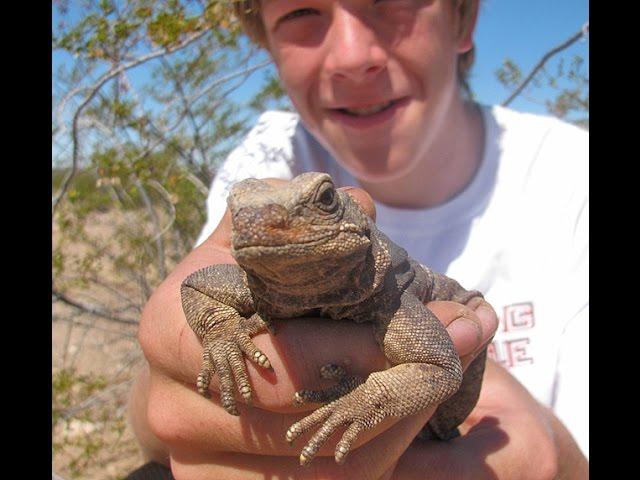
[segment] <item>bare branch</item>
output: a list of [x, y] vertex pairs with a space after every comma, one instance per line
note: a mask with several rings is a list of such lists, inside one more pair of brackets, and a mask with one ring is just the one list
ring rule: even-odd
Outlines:
[[220, 85], [238, 77], [248, 77], [252, 73], [271, 64], [273, 62], [269, 59], [259, 63], [221, 77], [212, 81], [211, 83], [189, 98], [189, 102], [195, 102], [210, 91]]
[[[155, 180], [149, 180], [148, 184], [161, 195], [166, 204], [168, 205], [170, 217], [165, 226], [162, 229], [158, 224], [157, 230], [153, 238], [153, 240], [161, 236], [167, 232], [172, 226], [176, 219], [176, 212], [175, 207], [171, 199], [169, 194], [165, 188], [161, 184]], [[164, 274], [162, 276], [164, 279]]]
[[198, 190], [205, 198], [208, 197], [209, 192], [209, 188], [196, 176], [192, 173], [186, 170], [185, 175], [186, 179], [190, 181]]
[[91, 89], [89, 93], [76, 111], [73, 117], [72, 128], [72, 137], [73, 145], [72, 164], [71, 169], [65, 178], [59, 192], [52, 201], [52, 215], [55, 214], [56, 209], [67, 190], [77, 170], [79, 153], [78, 136], [78, 124], [79, 118], [84, 108], [88, 105], [105, 83], [117, 76], [122, 72], [140, 65], [148, 61], [180, 50], [194, 42], [210, 31], [209, 27], [199, 32], [186, 38], [182, 41], [173, 46], [160, 49], [142, 56], [135, 60], [111, 69], [101, 77]]
[[134, 310], [138, 315], [141, 311], [141, 305], [132, 301], [129, 296], [122, 293], [122, 287], [116, 284], [112, 285], [109, 283], [104, 281], [99, 277], [97, 278], [92, 278], [92, 282], [98, 287], [100, 287], [107, 291], [109, 294], [114, 296], [120, 301], [123, 306], [116, 311], [120, 312], [130, 310]]
[[52, 288], [52, 295], [55, 300], [60, 301], [64, 303], [87, 313], [94, 315], [119, 323], [131, 325], [137, 325], [138, 323], [137, 319], [132, 319], [116, 316], [97, 307], [79, 302], [70, 298], [61, 292], [60, 292]]
[[158, 269], [162, 278], [166, 278], [166, 266], [164, 242], [163, 243], [162, 236], [163, 230], [160, 225], [160, 220], [153, 206], [146, 189], [140, 180], [136, 176], [135, 182], [150, 218], [154, 229], [154, 237], [150, 240], [155, 241], [156, 247], [156, 252]]
[[86, 86], [82, 86], [74, 89], [67, 93], [62, 99], [57, 106], [55, 115], [58, 121], [61, 126], [60, 128], [61, 132], [66, 132], [66, 127], [64, 122], [63, 115], [64, 111], [69, 100], [70, 100], [75, 96], [85, 91], [89, 91], [90, 87]]
[[67, 355], [69, 351], [69, 348], [71, 339], [71, 335], [73, 330], [73, 325], [74, 327], [73, 321], [68, 322], [68, 327], [66, 333], [64, 342], [63, 357], [62, 364], [63, 362], [63, 367], [66, 367], [67, 363]]
[[[115, 330], [99, 326], [92, 323], [89, 323], [74, 319], [63, 318], [59, 318], [59, 321], [66, 322], [73, 327], [77, 326], [82, 327], [86, 329], [100, 331], [116, 337], [118, 341], [124, 338], [133, 340], [137, 339], [137, 334], [133, 333], [128, 333], [121, 330]], [[66, 361], [63, 366], [67, 365]]]
[[536, 65], [523, 81], [518, 86], [514, 91], [502, 104], [502, 106], [507, 106], [517, 97], [549, 59], [561, 51], [567, 48], [580, 39], [587, 36], [589, 29], [589, 22], [587, 21], [578, 32], [573, 35], [567, 40], [561, 44], [547, 52]]
[[133, 379], [126, 379], [112, 385], [97, 393], [89, 397], [77, 405], [64, 409], [59, 412], [60, 418], [65, 419], [71, 417], [82, 411], [99, 405], [108, 401], [107, 394], [111, 393], [115, 390], [121, 389], [125, 387], [129, 388], [133, 381]]
[[[196, 121], [192, 110], [193, 104], [192, 102], [188, 102], [181, 82], [176, 74], [175, 69], [163, 58], [162, 64], [165, 69], [173, 81], [176, 90], [178, 94], [178, 99], [181, 101], [183, 110], [193, 129], [193, 137], [195, 145], [200, 154], [201, 159], [206, 159], [206, 150], [203, 145], [199, 126]], [[188, 158], [187, 161], [191, 168], [195, 168], [195, 163], [192, 158]]]

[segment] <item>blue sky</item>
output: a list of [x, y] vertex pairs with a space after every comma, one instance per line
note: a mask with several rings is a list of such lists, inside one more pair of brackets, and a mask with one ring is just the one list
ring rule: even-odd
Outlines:
[[[470, 84], [477, 100], [486, 104], [500, 103], [508, 97], [509, 93], [497, 80], [495, 72], [506, 58], [514, 59], [525, 75], [547, 51], [569, 38], [588, 20], [589, 10], [588, 0], [537, 0], [533, 1], [515, 0], [482, 0], [480, 15], [475, 37], [477, 54], [475, 65], [471, 73]], [[260, 71], [255, 74], [235, 93], [234, 98], [241, 102], [250, 98], [260, 86], [265, 75], [265, 71]], [[580, 54], [588, 63], [588, 41], [581, 40], [560, 54], [569, 59], [574, 54]], [[519, 110], [537, 113], [545, 113], [544, 107], [520, 97], [511, 106]], [[143, 66], [129, 72], [132, 81], [143, 83], [148, 79], [148, 70]], [[53, 67], [68, 61], [69, 57], [61, 52], [53, 52]], [[549, 95], [549, 90], [537, 90], [534, 96], [539, 99]], [[54, 7], [53, 18], [54, 31], [57, 15]], [[71, 2], [71, 12], [75, 8]]]
[[[475, 35], [477, 54], [475, 67], [472, 72], [471, 85], [478, 99], [484, 103], [499, 103], [508, 97], [508, 93], [496, 79], [495, 71], [502, 63], [505, 58], [510, 58], [518, 64], [524, 73], [529, 72], [546, 52], [568, 39], [589, 19], [589, 5], [587, 0], [537, 0], [533, 1], [515, 0], [486, 0], [482, 2], [479, 20]], [[559, 55], [580, 55], [588, 62], [588, 41], [580, 40]], [[541, 112], [545, 109], [524, 100], [518, 100], [511, 105], [520, 110]]]

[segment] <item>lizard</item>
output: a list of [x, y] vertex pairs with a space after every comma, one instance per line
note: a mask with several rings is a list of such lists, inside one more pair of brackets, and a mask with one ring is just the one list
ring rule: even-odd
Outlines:
[[374, 427], [388, 416], [405, 417], [437, 404], [437, 409], [418, 437], [425, 439], [449, 440], [459, 434], [458, 427], [477, 403], [486, 357], [486, 345], [463, 374], [459, 357], [445, 328], [425, 304], [432, 300], [450, 300], [465, 304], [482, 295], [479, 291], [464, 289], [458, 282], [419, 263], [381, 232], [353, 198], [337, 188], [327, 173], [309, 172], [295, 177], [284, 187], [276, 187], [259, 179], [246, 179], [231, 186], [227, 201], [232, 218], [231, 253], [238, 264], [211, 265], [193, 272], [181, 284], [181, 301], [187, 322], [203, 344], [202, 366], [196, 382], [198, 393], [210, 397], [209, 384], [214, 373], [219, 376], [221, 404], [228, 413], [239, 416], [234, 392], [236, 388], [247, 403], [251, 401], [252, 393], [244, 361], [245, 356], [263, 368], [272, 368], [268, 358], [253, 344], [251, 337], [262, 331], [271, 331], [271, 320], [313, 316], [372, 323], [375, 337], [391, 367], [371, 374], [365, 379], [347, 373], [343, 366], [334, 364], [321, 366], [320, 375], [337, 381], [333, 386], [323, 390], [301, 390], [295, 393], [294, 403], [316, 402], [325, 404], [290, 427], [284, 436], [290, 444], [306, 431], [319, 427], [300, 453], [300, 465], [308, 465], [328, 438], [340, 427], [347, 427], [335, 450], [335, 461], [342, 465], [360, 431]]

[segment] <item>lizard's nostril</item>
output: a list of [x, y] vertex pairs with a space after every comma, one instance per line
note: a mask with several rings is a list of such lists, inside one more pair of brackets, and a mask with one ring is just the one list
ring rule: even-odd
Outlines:
[[267, 242], [273, 241], [275, 231], [287, 229], [289, 225], [287, 211], [283, 206], [272, 204], [267, 204], [260, 207], [253, 207], [243, 208], [237, 211], [233, 217], [232, 235], [233, 243], [236, 248], [253, 245], [258, 245]]

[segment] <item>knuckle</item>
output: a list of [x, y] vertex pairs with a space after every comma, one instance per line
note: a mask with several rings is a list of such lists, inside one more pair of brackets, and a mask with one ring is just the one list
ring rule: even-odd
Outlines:
[[177, 442], [184, 437], [182, 415], [179, 407], [174, 400], [175, 396], [170, 395], [160, 389], [152, 384], [149, 391], [149, 396], [147, 406], [147, 422], [152, 433], [161, 441], [170, 445]]
[[463, 319], [471, 322], [475, 324], [479, 324], [479, 319], [475, 311], [467, 306], [463, 305], [459, 305], [458, 309], [455, 315], [455, 320]]
[[473, 310], [476, 310], [481, 304], [486, 303], [488, 303], [483, 299], [485, 298], [478, 296], [476, 296], [472, 298], [466, 303], [467, 306]]

